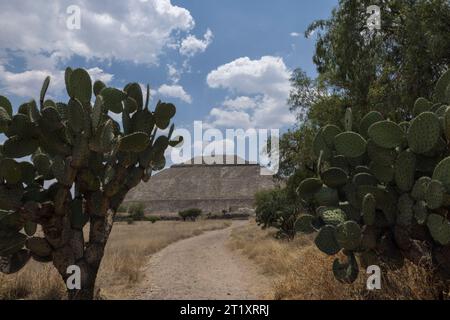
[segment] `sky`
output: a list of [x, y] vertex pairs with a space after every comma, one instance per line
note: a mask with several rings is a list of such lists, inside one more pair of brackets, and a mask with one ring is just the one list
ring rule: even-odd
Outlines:
[[[282, 132], [295, 124], [295, 116], [290, 113], [286, 101], [290, 92], [289, 76], [295, 68], [300, 67], [313, 77], [316, 71], [312, 59], [314, 51], [314, 36], [308, 39], [304, 37], [305, 28], [314, 20], [328, 18], [337, 0], [306, 1], [302, 0], [152, 0], [104, 1], [70, 0], [52, 1], [38, 0], [0, 1], [0, 94], [8, 97], [16, 108], [25, 101], [38, 97], [40, 88], [46, 75], [52, 76], [48, 96], [58, 101], [67, 100], [62, 72], [67, 66], [87, 68], [93, 80], [99, 79], [111, 86], [122, 88], [127, 82], [139, 82], [143, 86], [150, 83], [153, 106], [159, 99], [176, 104], [178, 110], [174, 120], [177, 127], [192, 131], [194, 121], [202, 121], [205, 128], [278, 129]], [[74, 17], [79, 17], [80, 27], [74, 29]]]

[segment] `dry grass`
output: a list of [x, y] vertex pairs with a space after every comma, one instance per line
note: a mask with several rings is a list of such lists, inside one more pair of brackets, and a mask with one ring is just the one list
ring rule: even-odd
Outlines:
[[[115, 223], [98, 276], [97, 284], [101, 289], [101, 298], [111, 299], [118, 298], [126, 298], [132, 288], [141, 278], [141, 270], [150, 255], [176, 241], [198, 235], [206, 231], [224, 228], [230, 225], [230, 221], [214, 221], [203, 220], [195, 222], [161, 221], [154, 224], [147, 222], [138, 222], [132, 225], [124, 223]], [[0, 274], [0, 299], [65, 299], [65, 287], [59, 275], [51, 264], [42, 264], [31, 260], [23, 270], [13, 275], [6, 275]]]
[[436, 299], [438, 295], [436, 282], [431, 278], [430, 273], [425, 267], [419, 267], [407, 262], [402, 269], [388, 272], [382, 276], [382, 290], [366, 291], [366, 275], [362, 269], [358, 280], [350, 285], [343, 285], [335, 280], [331, 270], [334, 257], [329, 257], [318, 250], [312, 242], [312, 237], [306, 236], [299, 236], [293, 241], [289, 242], [277, 240], [273, 237], [274, 231], [265, 231], [261, 229], [254, 223], [233, 230], [230, 246], [252, 259], [260, 266], [265, 274], [274, 279], [273, 299], [314, 300], [350, 300], [383, 299], [390, 300], [429, 299]]

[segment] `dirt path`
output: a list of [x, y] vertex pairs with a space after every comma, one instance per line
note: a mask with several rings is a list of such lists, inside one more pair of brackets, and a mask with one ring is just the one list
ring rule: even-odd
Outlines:
[[220, 230], [211, 231], [195, 237], [180, 241], [170, 245], [151, 257], [145, 269], [146, 277], [136, 290], [135, 299], [190, 299], [194, 300], [213, 299], [260, 299], [265, 297], [270, 287], [270, 281], [260, 274], [255, 266], [249, 260], [228, 248], [226, 244], [232, 229], [248, 222], [246, 221], [235, 221], [231, 227]]

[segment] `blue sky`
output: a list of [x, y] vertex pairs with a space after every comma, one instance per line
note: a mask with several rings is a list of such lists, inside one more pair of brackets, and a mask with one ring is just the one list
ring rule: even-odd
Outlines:
[[[49, 95], [57, 100], [66, 100], [61, 71], [67, 66], [88, 68], [94, 79], [102, 79], [112, 86], [122, 87], [127, 82], [151, 83], [154, 104], [158, 98], [175, 103], [178, 111], [174, 122], [180, 127], [191, 128], [194, 120], [202, 121], [211, 128], [275, 128], [285, 130], [294, 124], [295, 117], [289, 113], [286, 103], [289, 87], [288, 77], [294, 68], [300, 67], [313, 77], [316, 73], [312, 60], [315, 39], [304, 39], [304, 29], [314, 20], [328, 17], [338, 0], [305, 1], [293, 0], [190, 0], [106, 1], [66, 0], [58, 1], [24, 0], [0, 2], [0, 94], [9, 97], [15, 106], [32, 97], [37, 98], [41, 84], [46, 74], [50, 74], [52, 78]], [[66, 11], [71, 4], [80, 8], [80, 29], [70, 30], [65, 26], [69, 15]]]

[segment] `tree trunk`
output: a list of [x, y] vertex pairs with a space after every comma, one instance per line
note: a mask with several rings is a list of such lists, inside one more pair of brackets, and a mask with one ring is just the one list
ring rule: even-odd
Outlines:
[[103, 257], [106, 244], [112, 228], [112, 216], [111, 212], [102, 217], [98, 216], [91, 216], [90, 221], [89, 242], [85, 243], [82, 230], [77, 230], [70, 228], [70, 224], [66, 223], [61, 234], [56, 243], [61, 244], [53, 251], [53, 264], [60, 274], [63, 280], [65, 285], [72, 282], [76, 273], [72, 270], [68, 273], [69, 266], [77, 266], [80, 272], [79, 276], [80, 289], [71, 289], [67, 288], [68, 299], [73, 300], [91, 300], [96, 298], [95, 291], [95, 284], [99, 268]]

